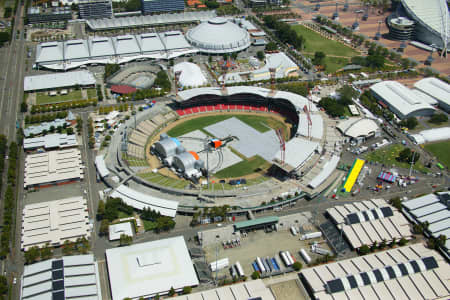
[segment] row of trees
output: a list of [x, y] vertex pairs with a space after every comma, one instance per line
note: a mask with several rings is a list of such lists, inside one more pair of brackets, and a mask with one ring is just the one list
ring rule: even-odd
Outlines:
[[[18, 155], [19, 153], [17, 144], [15, 142], [11, 142], [9, 148], [9, 157], [7, 175], [7, 181], [8, 185], [4, 197], [3, 229], [1, 236], [1, 248], [0, 257], [5, 257], [10, 251], [10, 244], [11, 232], [13, 228], [14, 212], [16, 194], [15, 190], [17, 169], [18, 169]], [[6, 148], [6, 137], [3, 136], [0, 140], [0, 150]], [[5, 153], [5, 150], [2, 151]]]
[[27, 124], [32, 124], [44, 122], [50, 122], [55, 120], [56, 119], [63, 119], [67, 117], [68, 113], [67, 111], [63, 111], [61, 112], [44, 114], [30, 115], [26, 115], [24, 120], [26, 125]]
[[97, 106], [97, 99], [90, 99], [86, 100], [79, 100], [53, 104], [49, 105], [33, 105], [30, 110], [31, 114], [50, 112], [63, 111], [78, 108], [82, 108], [90, 106]]
[[270, 28], [275, 30], [278, 38], [284, 43], [288, 43], [298, 50], [302, 50], [304, 47], [306, 42], [303, 36], [299, 35], [290, 25], [283, 22], [279, 21], [277, 17], [273, 15], [264, 16], [263, 20], [266, 26]]
[[97, 97], [98, 101], [103, 101], [103, 95], [101, 85], [98, 85], [97, 83], [96, 87]]
[[388, 246], [392, 248], [396, 245], [403, 246], [407, 244], [409, 242], [405, 238], [401, 238], [398, 242], [395, 238], [388, 244], [385, 240], [383, 240], [379, 243], [375, 242], [370, 246], [366, 245], [362, 245], [358, 250], [358, 251], [360, 255], [364, 255], [368, 254], [377, 250], [382, 250], [387, 248]]
[[[125, 112], [128, 111], [129, 107], [129, 104], [127, 103], [123, 103], [113, 106], [100, 106], [98, 112], [100, 114], [107, 114], [113, 111]], [[131, 104], [131, 108], [133, 111], [134, 106], [135, 105]]]
[[49, 244], [48, 243], [41, 248], [37, 247], [39, 246], [34, 246], [30, 248], [26, 251], [24, 253], [25, 263], [27, 264], [31, 264], [39, 260], [44, 260], [49, 259], [53, 257], [53, 252]]
[[88, 118], [88, 145], [91, 149], [94, 148], [95, 144], [94, 129], [93, 121], [92, 118]]

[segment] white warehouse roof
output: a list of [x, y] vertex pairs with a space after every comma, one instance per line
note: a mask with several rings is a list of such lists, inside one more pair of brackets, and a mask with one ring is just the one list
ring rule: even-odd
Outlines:
[[100, 176], [101, 177], [103, 178], [109, 175], [109, 171], [106, 166], [103, 155], [97, 155], [95, 159], [95, 164], [98, 172]]
[[55, 148], [65, 148], [69, 147], [78, 146], [78, 143], [75, 135], [59, 134], [51, 134], [40, 137], [30, 138], [24, 138], [23, 143], [24, 150], [40, 148], [50, 149]]
[[450, 85], [438, 79], [433, 77], [428, 77], [430, 78], [425, 78], [416, 82], [414, 85], [415, 88], [421, 91], [437, 100], [441, 104], [443, 104], [448, 107], [450, 106]]
[[211, 19], [208, 22], [204, 22], [189, 30], [186, 35], [187, 40], [201, 51], [207, 53], [229, 53], [243, 50], [249, 47], [251, 43], [249, 33], [244, 29], [224, 18], [218, 17]]
[[382, 101], [386, 103], [393, 111], [401, 119], [413, 116], [432, 115], [435, 109], [423, 99], [406, 87], [400, 83], [395, 81], [382, 81], [382, 82], [375, 84], [370, 87], [371, 91], [380, 97]]
[[421, 144], [433, 142], [437, 141], [450, 139], [450, 127], [443, 127], [441, 128], [437, 128], [425, 130], [422, 131], [417, 134], [412, 134], [411, 137], [417, 144]]
[[75, 86], [77, 85], [81, 86], [94, 85], [96, 84], [96, 80], [93, 74], [86, 70], [78, 71], [62, 73], [54, 73], [41, 75], [29, 76], [24, 77], [24, 91], [33, 91], [59, 88]]
[[134, 299], [141, 297], [146, 298], [158, 294], [162, 295], [167, 293], [172, 287], [176, 290], [180, 290], [186, 286], [197, 286], [199, 282], [185, 242], [183, 236], [176, 237], [143, 243], [136, 244], [131, 246], [117, 248], [107, 249], [106, 254], [112, 297], [113, 300], [121, 300], [127, 297]]
[[376, 122], [370, 119], [362, 118], [350, 118], [339, 123], [337, 127], [343, 134], [352, 138], [365, 137], [372, 135], [378, 130], [378, 126]]
[[122, 222], [124, 223], [120, 223], [109, 225], [109, 240], [112, 241], [119, 240], [122, 234], [133, 237], [133, 235], [132, 222]]
[[44, 299], [87, 299], [91, 300], [102, 299], [98, 266], [92, 254], [86, 255], [63, 256], [62, 258], [56, 258], [39, 262], [29, 265], [24, 266], [23, 280], [21, 288], [21, 299], [25, 300]]
[[176, 201], [168, 200], [156, 197], [151, 195], [145, 194], [130, 188], [124, 185], [120, 185], [110, 196], [112, 197], [121, 198], [124, 202], [133, 207], [137, 209], [142, 210], [145, 208], [149, 208], [160, 213], [162, 215], [171, 217], [175, 217], [178, 206], [178, 202]]
[[199, 66], [193, 63], [187, 62], [182, 62], [174, 65], [174, 72], [182, 71], [179, 78], [179, 84], [184, 87], [198, 87], [206, 84], [207, 82], [206, 78], [202, 72]]

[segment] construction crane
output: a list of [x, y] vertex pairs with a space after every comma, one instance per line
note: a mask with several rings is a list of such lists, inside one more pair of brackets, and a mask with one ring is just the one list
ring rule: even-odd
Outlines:
[[284, 132], [282, 128], [280, 128], [276, 130], [276, 133], [280, 143], [280, 148], [281, 158], [280, 156], [281, 162], [282, 167], [285, 163], [285, 145]]
[[311, 139], [312, 120], [311, 119], [310, 112], [307, 106], [308, 105], [304, 105], [303, 111], [304, 111], [307, 117], [308, 125], [308, 138]]

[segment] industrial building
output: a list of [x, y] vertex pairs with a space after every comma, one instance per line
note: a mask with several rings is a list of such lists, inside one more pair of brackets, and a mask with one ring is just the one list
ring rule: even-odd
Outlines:
[[30, 138], [25, 138], [23, 141], [23, 146], [25, 151], [33, 150], [40, 148], [47, 150], [63, 149], [73, 147], [77, 147], [78, 143], [75, 135], [60, 134], [56, 133], [57, 134], [51, 134], [40, 137]]
[[443, 49], [447, 49], [449, 44], [450, 32], [450, 19], [447, 4], [445, 0], [401, 0], [401, 5], [398, 5], [396, 10], [388, 19], [388, 23], [391, 35], [395, 38], [404, 39], [410, 37], [422, 43], [427, 47], [433, 45], [438, 48]]
[[185, 3], [184, 0], [141, 0], [142, 6], [142, 13], [145, 14], [150, 14], [160, 12], [179, 11], [183, 11], [185, 7]]
[[35, 136], [40, 134], [44, 132], [44, 131], [49, 132], [51, 127], [57, 128], [61, 126], [62, 127], [71, 125], [68, 121], [67, 117], [66, 119], [55, 119], [54, 121], [50, 122], [43, 122], [38, 125], [34, 125], [24, 128], [24, 136], [27, 137]]
[[181, 87], [189, 87], [193, 88], [202, 86], [207, 84], [207, 80], [205, 76], [199, 66], [193, 63], [187, 62], [182, 62], [174, 65], [174, 73], [181, 72], [178, 81], [178, 85]]
[[450, 192], [441, 192], [436, 194], [429, 194], [410, 200], [402, 202], [403, 211], [408, 219], [413, 223], [422, 224], [426, 222], [430, 225], [425, 230], [425, 234], [437, 238], [442, 235], [446, 236], [446, 240], [443, 251], [446, 256], [450, 259], [450, 213], [449, 208]]
[[382, 81], [371, 86], [370, 89], [372, 93], [382, 106], [386, 106], [401, 119], [419, 116], [429, 116], [434, 114], [435, 110], [430, 104], [421, 97], [400, 83], [395, 81]]
[[[24, 81], [24, 91], [27, 92], [45, 91], [63, 88], [78, 87], [87, 88], [91, 87], [95, 87], [96, 81], [95, 77], [91, 72], [86, 70], [81, 70], [83, 71], [79, 71], [60, 73], [55, 73], [29, 76], [25, 76]], [[70, 55], [68, 52], [66, 55]]]
[[229, 53], [241, 51], [249, 47], [251, 43], [249, 32], [238, 25], [224, 18], [217, 17], [205, 22], [203, 22], [197, 26], [189, 30], [186, 34], [187, 40], [201, 52], [214, 54]]
[[420, 243], [410, 245], [389, 250], [305, 269], [300, 272], [299, 276], [309, 295], [313, 299], [353, 299], [393, 299], [447, 299], [450, 294], [448, 286], [450, 267], [448, 263], [436, 252], [427, 248]]
[[134, 16], [115, 18], [92, 19], [85, 21], [90, 30], [96, 31], [103, 30], [109, 30], [125, 28], [148, 27], [161, 25], [176, 24], [194, 23], [206, 21], [215, 17], [217, 17], [215, 11], [196, 11], [192, 12], [187, 12], [164, 14], [152, 15]]
[[47, 260], [24, 266], [20, 296], [22, 300], [40, 299], [82, 299], [101, 300], [102, 296], [97, 262], [95, 260], [93, 255], [81, 255], [65, 256], [58, 258]]
[[141, 210], [145, 208], [150, 209], [159, 213], [164, 216], [175, 217], [178, 206], [178, 202], [157, 197], [152, 195], [146, 194], [130, 188], [124, 185], [120, 185], [112, 192], [110, 196], [114, 198], [121, 198], [127, 205], [131, 206], [136, 209]]
[[105, 18], [111, 18], [113, 14], [112, 4], [111, 0], [79, 0], [78, 5], [80, 17], [82, 19]]
[[132, 223], [130, 222], [124, 222], [120, 223], [109, 225], [109, 241], [113, 241], [120, 240], [121, 236], [124, 235], [132, 237], [134, 236], [134, 231], [132, 227]]
[[366, 118], [350, 118], [339, 122], [336, 128], [344, 135], [354, 140], [366, 139], [375, 136], [379, 132], [379, 128], [377, 124], [374, 120]]
[[89, 239], [90, 233], [89, 217], [86, 199], [80, 196], [58, 200], [25, 205], [22, 215], [22, 226], [21, 249], [25, 251], [34, 246], [43, 247], [48, 243], [50, 247], [62, 246], [66, 240], [74, 242], [79, 238], [84, 238]]
[[229, 285], [214, 289], [204, 291], [187, 295], [184, 295], [173, 298], [173, 300], [195, 300], [199, 299], [206, 300], [233, 300], [248, 299], [271, 300], [275, 300], [275, 298], [271, 291], [264, 283], [261, 279], [256, 279], [258, 280], [253, 280], [236, 284]]
[[373, 199], [360, 202], [356, 202], [351, 204], [339, 205], [326, 210], [327, 213], [338, 228], [343, 234], [353, 249], [357, 249], [364, 245], [368, 246], [385, 241], [387, 244], [394, 239], [398, 241], [402, 238], [411, 239], [412, 234], [409, 223], [405, 217], [393, 207], [387, 204], [385, 200], [379, 199]]
[[155, 33], [154, 32], [135, 35], [127, 35], [111, 37], [91, 37], [86, 40], [72, 40], [60, 42], [47, 42], [38, 44], [36, 50], [36, 68], [41, 67], [56, 70], [67, 70], [90, 64], [125, 63], [137, 60], [150, 59], [168, 59], [187, 54], [199, 52], [186, 41], [181, 31], [171, 31], [167, 32]]
[[439, 107], [448, 113], [450, 113], [450, 85], [441, 80], [434, 77], [428, 77], [418, 81], [414, 84], [414, 88], [428, 95], [434, 99], [438, 102]]
[[113, 300], [121, 300], [128, 297], [133, 299], [153, 297], [157, 294], [166, 295], [172, 287], [175, 291], [180, 291], [187, 286], [197, 286], [199, 282], [195, 271], [183, 236], [176, 237], [143, 243], [136, 244], [131, 246], [108, 249], [106, 251], [106, 257], [112, 297]]
[[84, 177], [80, 150], [73, 148], [72, 149], [58, 150], [41, 153], [27, 155], [25, 159], [24, 182], [24, 188], [37, 187], [44, 185], [58, 184], [60, 183], [72, 181], [79, 181]]
[[49, 8], [39, 7], [29, 7], [27, 13], [27, 20], [26, 18], [28, 24], [45, 23], [54, 22], [67, 21], [72, 19], [72, 11], [70, 7], [53, 7]]

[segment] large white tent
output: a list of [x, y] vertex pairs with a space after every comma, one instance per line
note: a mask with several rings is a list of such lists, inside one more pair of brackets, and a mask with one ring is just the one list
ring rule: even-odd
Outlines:
[[411, 137], [417, 144], [421, 144], [438, 141], [450, 139], [450, 127], [444, 127], [442, 128], [437, 128], [433, 129], [425, 130], [422, 131], [417, 134], [412, 134]]
[[205, 76], [199, 66], [193, 63], [187, 62], [182, 62], [174, 65], [174, 72], [181, 72], [178, 82], [180, 86], [185, 87], [198, 87], [207, 84], [207, 80]]

